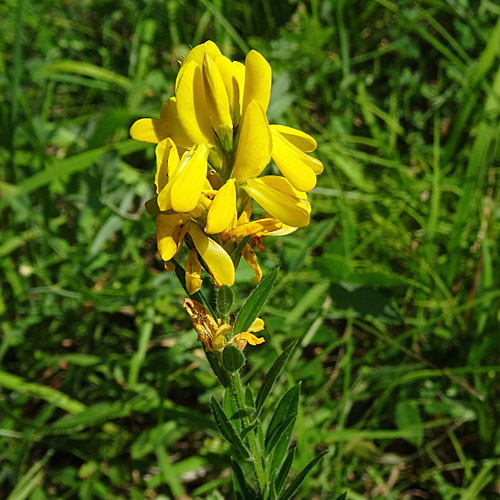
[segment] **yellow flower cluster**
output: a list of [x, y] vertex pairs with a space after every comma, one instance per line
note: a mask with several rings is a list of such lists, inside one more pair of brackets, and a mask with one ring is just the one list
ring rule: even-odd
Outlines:
[[[168, 269], [168, 263], [179, 251], [188, 234], [190, 251], [186, 263], [186, 282], [190, 295], [201, 287], [201, 258], [211, 275], [216, 286], [233, 285], [236, 265], [241, 254], [253, 268], [258, 282], [262, 275], [252, 246], [262, 247], [262, 237], [287, 234], [309, 223], [310, 206], [305, 193], [315, 187], [317, 175], [323, 171], [322, 162], [307, 154], [316, 148], [316, 141], [310, 136], [298, 130], [281, 125], [269, 125], [266, 114], [271, 90], [272, 76], [271, 67], [262, 55], [253, 50], [246, 56], [245, 64], [234, 62], [222, 55], [215, 43], [209, 41], [193, 48], [185, 58], [176, 79], [175, 96], [163, 102], [159, 120], [142, 118], [132, 125], [130, 132], [133, 139], [157, 144], [156, 196], [153, 211], [156, 216], [158, 250]], [[282, 175], [261, 175], [272, 159]], [[252, 220], [252, 199], [263, 208], [264, 215]]]

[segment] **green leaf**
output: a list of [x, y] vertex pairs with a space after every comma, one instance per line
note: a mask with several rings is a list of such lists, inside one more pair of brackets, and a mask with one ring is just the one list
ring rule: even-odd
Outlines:
[[247, 482], [244, 474], [239, 464], [234, 460], [232, 460], [233, 479], [233, 483], [235, 491], [239, 496], [236, 498], [240, 498], [243, 500], [253, 500], [257, 497], [257, 493]]
[[248, 385], [245, 391], [245, 403], [247, 408], [251, 409], [255, 409], [255, 402], [252, 391], [251, 390], [249, 386]]
[[299, 487], [306, 477], [310, 470], [329, 452], [325, 450], [318, 455], [307, 465], [290, 485], [278, 498], [278, 500], [287, 500], [291, 498], [295, 492]]
[[222, 355], [222, 359], [223, 365], [225, 369], [231, 372], [235, 372], [239, 370], [244, 364], [245, 358], [243, 354], [235, 345], [229, 345], [224, 348]]
[[268, 299], [270, 295], [278, 274], [279, 268], [275, 268], [270, 274], [263, 279], [259, 285], [255, 288], [242, 307], [236, 319], [233, 331], [233, 335], [243, 332], [248, 331], [254, 320], [257, 318], [265, 303]]
[[88, 407], [83, 411], [74, 415], [66, 416], [62, 417], [57, 420], [50, 426], [51, 430], [64, 430], [92, 426], [99, 422], [104, 422], [125, 416], [131, 413], [131, 406], [118, 402], [114, 403], [108, 402], [99, 402]]
[[22, 378], [6, 372], [0, 371], [0, 386], [17, 392], [30, 394], [38, 397], [70, 413], [76, 414], [85, 410], [85, 405], [78, 401], [71, 398], [67, 395], [57, 390], [47, 386], [31, 382], [27, 382]]
[[292, 448], [288, 453], [286, 458], [281, 467], [273, 483], [274, 485], [276, 495], [280, 494], [282, 490], [290, 471], [295, 455], [296, 448]]
[[39, 76], [47, 78], [50, 78], [60, 72], [76, 74], [115, 84], [121, 87], [126, 87], [130, 85], [130, 80], [126, 77], [101, 67], [94, 65], [90, 63], [70, 60], [60, 60], [47, 63], [40, 66], [33, 72], [34, 76]]
[[285, 419], [292, 415], [297, 414], [298, 408], [300, 389], [300, 383], [299, 383], [286, 392], [280, 401], [275, 411], [268, 427], [265, 440], [267, 448], [269, 442], [273, 440], [274, 435]]
[[424, 437], [423, 432], [422, 422], [418, 406], [414, 401], [404, 400], [397, 403], [395, 411], [395, 418], [398, 429], [405, 430], [410, 429], [416, 431], [416, 434], [409, 435], [406, 439], [411, 443], [417, 447], [421, 445]]
[[229, 387], [229, 381], [227, 373], [223, 369], [220, 365], [219, 361], [214, 353], [210, 352], [211, 351], [206, 351], [206, 356], [211, 366], [211, 367], [219, 381], [224, 387]]
[[217, 296], [217, 309], [220, 316], [224, 317], [228, 315], [233, 303], [234, 295], [232, 290], [228, 285], [222, 285], [218, 291]]
[[256, 413], [255, 418], [258, 418], [263, 408], [263, 406], [276, 380], [282, 371], [285, 364], [296, 346], [298, 341], [294, 340], [286, 346], [282, 353], [274, 363], [265, 378], [258, 392], [256, 400]]
[[[132, 140], [127, 140], [104, 146], [91, 150], [60, 160], [54, 161], [50, 167], [37, 173], [32, 176], [25, 179], [18, 184], [16, 188], [11, 194], [11, 196], [21, 193], [29, 193], [56, 180], [66, 179], [72, 174], [90, 167], [96, 162], [101, 155], [108, 151], [116, 150], [120, 156], [122, 156], [145, 149], [147, 144]], [[7, 197], [1, 206], [2, 209], [10, 197]]]
[[234, 448], [237, 453], [244, 459], [250, 458], [250, 452], [242, 440], [222, 408], [215, 398], [212, 395], [211, 404], [213, 414], [218, 428], [221, 433]]
[[297, 414], [292, 414], [284, 420], [275, 432], [272, 438], [266, 446], [266, 451], [269, 455], [268, 464], [268, 474], [273, 483], [274, 478], [280, 469], [287, 453], [291, 439], [294, 426], [296, 420]]
[[43, 458], [35, 462], [33, 466], [20, 478], [18, 480], [15, 487], [7, 498], [7, 500], [24, 500], [31, 497], [30, 496], [36, 487], [43, 482], [43, 479], [46, 473], [43, 469], [50, 458], [54, 453], [54, 451], [50, 449]]

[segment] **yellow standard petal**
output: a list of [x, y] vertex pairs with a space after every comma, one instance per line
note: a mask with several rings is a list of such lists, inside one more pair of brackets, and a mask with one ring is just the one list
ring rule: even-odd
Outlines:
[[211, 204], [208, 212], [207, 223], [205, 230], [206, 234], [213, 234], [220, 233], [227, 229], [236, 218], [237, 213], [236, 208], [236, 198], [235, 179], [231, 179], [225, 183], [215, 196]]
[[178, 87], [179, 83], [187, 66], [191, 62], [195, 62], [198, 66], [202, 66], [205, 54], [208, 54], [211, 58], [215, 60], [221, 53], [219, 49], [215, 43], [210, 40], [202, 44], [195, 46], [185, 57], [176, 79], [176, 94]]
[[157, 241], [158, 251], [161, 257], [164, 261], [168, 261], [176, 255], [180, 243], [182, 243], [180, 236], [181, 227], [180, 227], [182, 220], [179, 215], [167, 215], [161, 214], [156, 217], [157, 235]]
[[297, 129], [290, 127], [282, 125], [272, 124], [274, 125], [270, 125], [271, 129], [275, 131], [280, 133], [281, 135], [295, 146], [304, 152], [311, 152], [315, 150], [317, 146], [316, 140], [309, 135]]
[[169, 133], [168, 124], [161, 120], [145, 118], [136, 121], [130, 128], [130, 136], [135, 140], [150, 143], [159, 143], [170, 135]]
[[201, 144], [196, 150], [193, 155], [176, 174], [172, 182], [171, 195], [171, 202], [173, 210], [177, 212], [190, 212], [197, 206], [206, 179], [207, 167], [207, 160], [209, 152], [209, 147], [205, 144]]
[[195, 61], [191, 61], [186, 66], [179, 83], [176, 94], [176, 101], [177, 115], [182, 128], [194, 144], [209, 143], [213, 143], [213, 131], [211, 127], [210, 114], [206, 103], [202, 72], [201, 67], [197, 65]]
[[262, 107], [264, 111], [267, 111], [270, 97], [272, 81], [272, 72], [271, 67], [264, 57], [256, 51], [252, 50], [247, 54], [245, 61], [245, 80], [243, 100], [243, 116], [247, 107], [255, 99]]
[[244, 180], [258, 177], [270, 161], [271, 152], [273, 147], [271, 134], [267, 118], [263, 108], [259, 102], [253, 100], [248, 106], [244, 114], [241, 129], [240, 136], [237, 148], [234, 168], [232, 176], [238, 180]]
[[215, 63], [216, 62], [205, 53], [203, 64], [203, 77], [207, 107], [208, 107], [212, 121], [212, 127], [218, 134], [222, 141], [220, 128], [224, 129], [222, 135], [227, 135], [232, 132], [232, 120], [230, 112], [230, 107], [227, 90], [218, 67]]
[[206, 235], [197, 224], [191, 224], [188, 231], [199, 254], [206, 264], [212, 276], [214, 283], [217, 287], [224, 285], [232, 286], [234, 284], [235, 272], [234, 266], [230, 257], [224, 249], [217, 243]]
[[188, 257], [185, 264], [185, 269], [186, 287], [190, 296], [200, 290], [202, 282], [201, 275], [202, 270], [201, 265], [198, 259], [196, 249], [190, 249]]
[[297, 227], [301, 227], [306, 226], [309, 222], [309, 217], [310, 207], [307, 202], [289, 195], [263, 182], [262, 178], [248, 180], [242, 188], [273, 217], [290, 226]]
[[323, 168], [321, 162], [303, 152], [286, 139], [279, 133], [271, 129], [273, 145], [272, 156], [279, 169], [295, 188], [301, 191], [310, 191], [316, 186], [316, 171]]

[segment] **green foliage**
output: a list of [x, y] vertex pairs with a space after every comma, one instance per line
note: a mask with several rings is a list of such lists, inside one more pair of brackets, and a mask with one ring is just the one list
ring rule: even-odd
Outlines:
[[234, 294], [231, 288], [226, 285], [222, 285], [218, 291], [217, 296], [217, 310], [220, 317], [226, 317], [229, 313], [231, 309], [233, 302], [234, 298]]
[[225, 369], [231, 372], [235, 372], [239, 370], [243, 366], [245, 361], [244, 356], [240, 350], [234, 345], [229, 345], [224, 348], [222, 355], [222, 363]]
[[276, 268], [267, 276], [266, 276], [252, 292], [241, 308], [236, 318], [233, 329], [233, 333], [236, 334], [247, 331], [258, 316], [271, 294], [279, 270]]
[[[493, 498], [498, 494], [500, 421], [498, 372], [500, 288], [499, 261], [499, 11], [495, 2], [393, 1], [165, 1], [77, 2], [10, 0], [0, 3], [0, 353], [0, 498], [163, 499], [186, 494], [193, 498], [230, 498], [234, 480], [241, 498], [248, 498], [244, 479], [252, 475], [251, 465], [241, 464], [239, 477], [230, 479], [227, 449], [210, 414], [210, 399], [223, 397], [182, 307], [184, 292], [156, 255], [155, 224], [143, 206], [153, 196], [154, 146], [129, 140], [128, 128], [137, 117], [158, 117], [162, 100], [172, 96], [178, 64], [190, 46], [211, 38], [232, 58], [241, 60], [249, 47], [261, 51], [274, 68], [269, 121], [301, 128], [316, 137], [325, 171], [309, 198], [312, 205], [311, 225], [283, 238], [266, 238], [264, 251], [256, 251], [265, 276], [281, 265], [280, 276], [265, 307], [265, 344], [247, 348], [248, 361], [240, 371], [243, 383], [256, 393], [287, 340], [299, 340], [284, 370], [259, 405], [263, 429], [287, 427], [286, 418], [273, 417], [287, 392], [301, 381], [301, 396], [289, 449], [276, 476], [276, 496], [288, 493], [301, 472], [323, 449], [329, 451], [296, 491], [296, 498], [361, 498], [402, 498], [411, 494], [447, 500]], [[256, 428], [241, 426], [239, 409], [229, 387], [222, 408], [242, 439]], [[252, 270], [241, 261], [233, 310], [254, 287]], [[205, 284], [203, 297], [193, 297], [215, 311], [218, 295]], [[215, 356], [209, 359], [226, 388], [231, 382]], [[245, 392], [250, 418], [258, 404]], [[265, 446], [266, 434], [256, 441]]]

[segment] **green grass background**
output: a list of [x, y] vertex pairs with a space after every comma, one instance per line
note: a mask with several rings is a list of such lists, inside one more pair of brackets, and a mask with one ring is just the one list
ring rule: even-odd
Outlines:
[[[348, 489], [347, 498], [472, 500], [500, 498], [499, 271], [500, 6], [487, 0], [317, 0], [313, 1], [133, 0], [7, 0], [0, 4], [0, 389], [0, 498], [11, 499], [230, 499], [231, 480], [223, 443], [209, 415], [210, 395], [222, 396], [181, 306], [182, 290], [156, 254], [154, 220], [144, 212], [144, 203], [152, 194], [155, 146], [130, 141], [127, 128], [139, 117], [159, 117], [160, 101], [173, 95], [178, 62], [191, 46], [212, 38], [231, 58], [242, 60], [250, 47], [259, 50], [273, 66], [273, 89], [269, 120], [304, 129], [315, 137], [325, 170], [310, 198], [314, 209], [310, 226], [282, 239], [268, 239], [259, 257], [265, 274], [277, 265], [283, 266], [275, 292], [264, 313], [266, 344], [250, 349], [245, 381], [255, 388], [288, 338], [299, 338], [299, 348], [275, 390], [275, 395], [302, 379], [301, 407], [295, 434], [298, 449], [294, 475], [323, 448], [330, 451], [303, 486], [298, 499], [331, 499]], [[240, 268], [236, 290], [239, 304], [253, 286], [251, 269]]]

